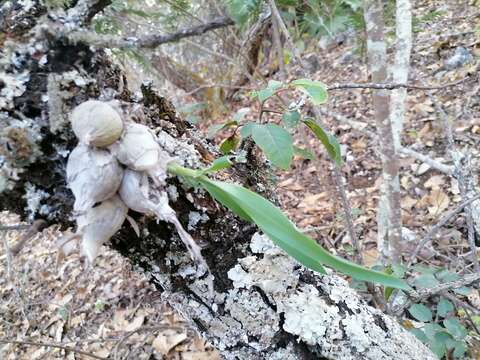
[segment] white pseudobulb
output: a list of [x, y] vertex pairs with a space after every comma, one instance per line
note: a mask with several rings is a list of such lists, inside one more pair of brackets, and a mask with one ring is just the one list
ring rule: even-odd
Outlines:
[[90, 208], [96, 203], [103, 201], [113, 196], [117, 191], [121, 183], [123, 175], [123, 170], [117, 160], [109, 151], [95, 148], [80, 144], [71, 152], [68, 159], [66, 171], [67, 175], [67, 182], [75, 197], [74, 211], [79, 212], [83, 212]]
[[168, 202], [168, 196], [166, 192], [156, 190], [150, 187], [149, 180], [146, 174], [128, 169], [125, 172], [119, 191], [120, 197], [129, 208], [135, 211], [149, 215], [155, 216], [160, 220], [166, 221], [172, 223], [175, 227], [180, 238], [187, 248], [193, 261], [196, 263], [200, 272], [206, 272], [210, 275], [207, 280], [210, 294], [213, 294], [213, 283], [209, 268], [201, 253], [201, 249], [188, 232], [183, 227], [177, 217], [175, 212], [170, 206]]
[[99, 147], [105, 147], [110, 145], [120, 138], [123, 131], [123, 122], [119, 113], [110, 105], [104, 102], [95, 100], [89, 100], [77, 106], [73, 111], [71, 115], [71, 120], [72, 128], [75, 134], [80, 141], [82, 143]]
[[116, 195], [96, 206], [89, 209], [83, 214], [77, 217], [77, 232], [81, 237], [81, 248], [82, 254], [86, 256], [91, 265], [99, 253], [101, 245], [108, 241], [121, 227], [126, 217], [128, 209], [124, 202]]
[[127, 123], [121, 138], [110, 147], [113, 152], [117, 157], [118, 161], [133, 170], [147, 172], [152, 178], [157, 185], [164, 185], [167, 174], [167, 165], [171, 160], [170, 156], [160, 147], [153, 132], [146, 126], [135, 123]]

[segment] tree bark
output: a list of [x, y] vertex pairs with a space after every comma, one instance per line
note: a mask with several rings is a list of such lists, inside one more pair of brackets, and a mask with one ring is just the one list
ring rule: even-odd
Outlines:
[[[198, 277], [185, 249], [170, 226], [141, 215], [132, 213], [140, 226], [141, 236], [137, 237], [130, 226], [124, 225], [110, 244], [149, 276], [165, 300], [188, 319], [197, 330], [217, 347], [226, 359], [435, 359], [430, 351], [393, 319], [366, 304], [345, 281], [334, 275], [318, 276], [300, 266], [263, 236], [255, 233], [255, 227], [238, 219], [220, 207], [204, 192], [192, 189], [175, 177], [170, 177], [167, 189], [171, 204], [193, 237], [202, 241], [204, 256], [214, 275], [215, 296], [213, 300], [208, 297], [207, 280]], [[10, 210], [32, 220], [41, 218], [67, 227], [72, 225], [71, 214], [73, 197], [65, 182], [65, 164], [68, 153], [77, 144], [68, 120], [70, 109], [87, 99], [116, 100], [126, 117], [149, 126], [157, 132], [163, 149], [185, 166], [198, 167], [212, 160], [217, 154], [215, 149], [198, 137], [195, 131], [176, 116], [173, 106], [148, 86], [143, 86], [141, 97], [130, 92], [123, 75], [103, 50], [94, 50], [82, 42], [73, 44], [57, 38], [50, 30], [58, 27], [56, 12], [42, 17], [48, 11], [37, 1], [29, 8], [22, 2], [9, 1], [0, 8], [0, 19], [14, 17], [23, 21], [3, 24], [2, 51], [0, 74], [0, 198], [1, 210]], [[229, 179], [243, 184], [269, 197], [269, 185], [264, 178], [254, 158], [246, 164], [235, 165]], [[80, 12], [87, 5], [99, 5], [94, 1], [87, 2], [78, 1], [76, 6], [68, 11], [72, 23], [83, 24], [93, 17], [91, 11]]]

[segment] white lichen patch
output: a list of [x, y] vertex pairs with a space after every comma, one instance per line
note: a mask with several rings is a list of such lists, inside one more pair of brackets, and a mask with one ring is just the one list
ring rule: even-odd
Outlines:
[[226, 301], [225, 308], [235, 319], [241, 323], [243, 328], [247, 335], [255, 337], [259, 341], [249, 341], [249, 344], [258, 350], [262, 350], [267, 348], [271, 345], [271, 341], [279, 328], [279, 318], [277, 313], [265, 303], [260, 295], [257, 291], [242, 291], [234, 290], [229, 293]]
[[13, 101], [16, 97], [21, 96], [25, 92], [26, 88], [26, 84], [30, 78], [28, 72], [24, 72], [16, 74], [12, 74], [3, 72], [0, 72], [0, 83], [4, 84], [0, 91], [0, 109], [7, 110], [13, 109], [14, 105]]
[[191, 211], [189, 214], [189, 218], [188, 227], [187, 225], [188, 230], [194, 230], [196, 227], [198, 223], [203, 223], [209, 220], [209, 216], [205, 213], [201, 213], [196, 211]]
[[[292, 334], [297, 335], [299, 339], [310, 345], [322, 344], [327, 336], [327, 332], [336, 332], [334, 328], [338, 328], [338, 308], [334, 306], [330, 306], [320, 297], [317, 289], [311, 285], [306, 285], [294, 294], [288, 297], [282, 301], [279, 310], [285, 313], [284, 330]], [[336, 334], [340, 340], [340, 334]]]
[[35, 218], [35, 215], [40, 212], [41, 204], [42, 201], [50, 196], [48, 193], [40, 189], [38, 189], [30, 183], [26, 183], [25, 188], [25, 193], [24, 197], [27, 203], [25, 211], [28, 215], [28, 220], [32, 222]]

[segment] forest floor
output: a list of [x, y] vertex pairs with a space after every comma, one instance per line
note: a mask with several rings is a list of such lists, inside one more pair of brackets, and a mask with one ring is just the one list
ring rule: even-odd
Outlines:
[[[3, 250], [0, 256], [0, 338], [28, 338], [51, 346], [20, 344], [0, 345], [0, 358], [8, 360], [27, 359], [87, 359], [92, 357], [78, 353], [84, 351], [101, 358], [118, 359], [220, 359], [219, 354], [189, 329], [180, 316], [165, 306], [160, 295], [140, 272], [135, 271], [118, 253], [106, 248], [93, 269], [83, 269], [78, 266], [80, 258], [73, 254], [57, 265], [56, 241], [61, 235], [54, 226], [35, 236], [9, 263]], [[458, 5], [457, 1], [430, 1], [417, 1], [411, 82], [417, 84], [440, 85], [468, 78], [459, 85], [432, 91], [431, 96], [425, 91], [409, 90], [404, 137], [404, 145], [446, 164], [451, 164], [441, 120], [436, 108], [440, 103], [453, 127], [458, 149], [468, 149], [474, 169], [478, 169], [480, 160], [480, 104], [478, 70], [480, 52], [478, 38], [473, 29], [478, 20], [478, 7]], [[378, 259], [375, 218], [381, 180], [381, 167], [377, 143], [368, 135], [375, 130], [369, 90], [333, 90], [325, 109], [362, 123], [363, 131], [354, 130], [351, 126], [327, 115], [322, 121], [339, 140], [345, 160], [342, 171], [346, 179], [348, 195], [354, 214], [355, 229], [362, 245], [365, 265], [374, 265]], [[298, 129], [295, 135], [298, 146], [307, 147], [319, 156], [317, 160], [295, 159], [291, 170], [276, 172], [277, 193], [284, 210], [299, 226], [332, 251], [345, 256], [351, 256], [352, 242], [346, 234], [342, 209], [331, 173], [331, 162], [318, 142], [304, 129]], [[404, 157], [401, 164], [402, 207], [405, 233], [413, 246], [448, 210], [455, 209], [462, 200], [456, 181], [416, 160]], [[367, 72], [361, 49], [363, 44], [347, 39], [341, 44], [333, 44], [326, 50], [306, 51], [305, 58], [312, 68], [312, 78], [328, 84], [338, 83], [367, 82]], [[425, 248], [420, 257], [425, 264], [457, 270], [465, 268], [469, 254], [464, 216], [458, 216], [435, 237], [433, 244]], [[445, 60], [451, 58], [459, 47], [467, 49], [473, 56], [472, 61], [452, 70], [441, 70]], [[240, 101], [230, 104], [233, 114], [238, 108], [251, 107], [250, 120], [254, 121], [258, 105], [252, 105], [246, 93], [240, 95]], [[3, 242], [12, 247], [21, 237], [21, 232], [2, 232]], [[18, 224], [18, 217], [2, 213], [0, 224]], [[480, 300], [478, 295], [462, 298], [473, 307], [480, 308]], [[201, 125], [205, 131], [212, 123], [226, 121], [224, 116]], [[216, 138], [217, 142], [229, 135], [227, 130]], [[268, 107], [275, 108], [275, 100]]]

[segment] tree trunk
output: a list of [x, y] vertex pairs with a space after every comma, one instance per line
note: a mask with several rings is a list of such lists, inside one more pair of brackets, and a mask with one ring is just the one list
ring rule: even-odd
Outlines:
[[[390, 95], [388, 89], [373, 90], [373, 103], [376, 125], [379, 138], [382, 164], [382, 173], [383, 177], [382, 192], [378, 208], [378, 246], [382, 253], [384, 259], [392, 263], [400, 263], [402, 251], [402, 225], [400, 199], [401, 199], [399, 177], [399, 159], [395, 148], [392, 124], [390, 120]], [[364, 0], [364, 15], [366, 27], [368, 63], [372, 82], [377, 83], [387, 83], [387, 54], [384, 33], [383, 4], [381, 0]]]
[[[336, 276], [318, 276], [300, 266], [266, 238], [255, 233], [255, 227], [241, 221], [220, 207], [205, 193], [191, 189], [174, 177], [170, 177], [167, 189], [172, 204], [184, 225], [194, 237], [202, 240], [204, 256], [214, 275], [215, 295], [213, 301], [208, 297], [206, 280], [198, 278], [185, 249], [170, 226], [141, 215], [132, 213], [140, 226], [141, 236], [137, 237], [130, 226], [125, 224], [110, 244], [149, 276], [165, 300], [183, 315], [228, 359], [435, 359], [430, 351], [393, 319], [366, 304], [345, 281]], [[148, 125], [161, 135], [163, 149], [187, 166], [196, 167], [211, 161], [217, 154], [215, 149], [197, 137], [195, 131], [177, 117], [171, 104], [148, 86], [142, 86], [142, 97], [130, 93], [123, 75], [103, 50], [93, 50], [83, 42], [71, 43], [59, 36], [58, 9], [45, 16], [47, 10], [37, 2], [30, 7], [11, 0], [0, 8], [3, 50], [0, 72], [0, 145], [0, 198], [1, 210], [13, 211], [31, 220], [39, 218], [68, 227], [72, 225], [71, 214], [73, 197], [65, 182], [65, 166], [67, 155], [76, 144], [68, 119], [71, 109], [87, 99], [116, 100], [130, 119]], [[259, 167], [254, 171], [256, 160], [251, 158], [247, 165], [236, 165], [229, 178], [257, 191], [269, 188]], [[91, 9], [101, 10], [107, 4], [100, 1], [80, 2], [66, 14], [72, 23], [85, 24], [93, 17]]]

